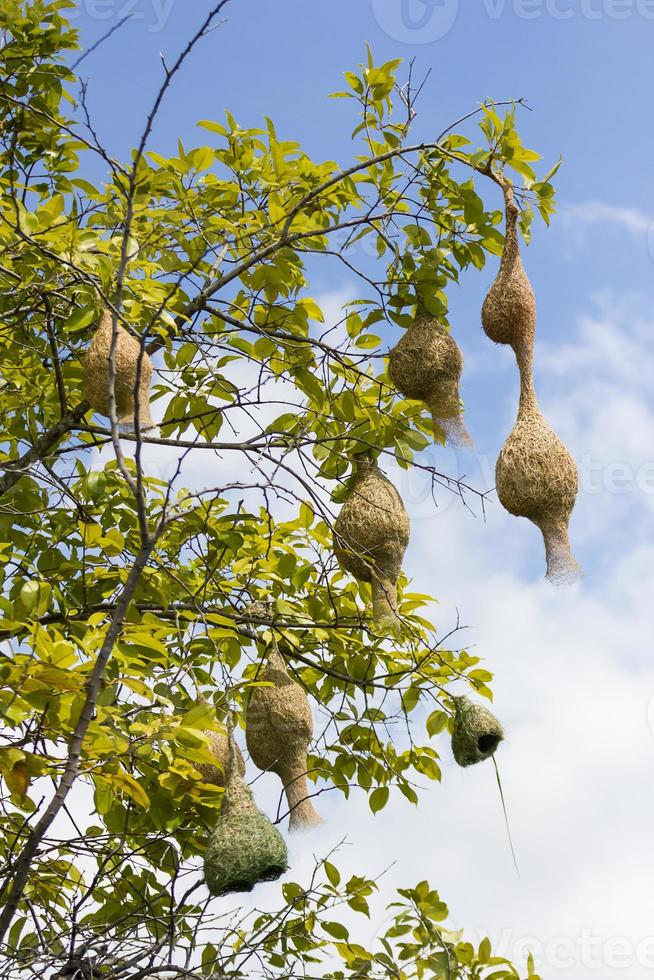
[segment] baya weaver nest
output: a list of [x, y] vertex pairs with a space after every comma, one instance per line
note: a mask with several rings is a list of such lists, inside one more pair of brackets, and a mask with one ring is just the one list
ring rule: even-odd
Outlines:
[[489, 710], [465, 697], [454, 698], [455, 714], [451, 745], [455, 761], [461, 766], [466, 767], [488, 759], [493, 755], [504, 737], [504, 732], [501, 724]]
[[284, 787], [290, 812], [289, 827], [291, 831], [307, 829], [322, 821], [309, 799], [307, 777], [307, 749], [313, 735], [313, 720], [308, 698], [303, 688], [290, 677], [276, 643], [272, 643], [266, 667], [258, 678], [270, 686], [252, 688], [246, 713], [246, 743], [252, 759], [259, 769], [273, 771], [278, 775]]
[[397, 584], [401, 572], [403, 559], [409, 540], [410, 524], [401, 497], [391, 482], [383, 476], [375, 462], [361, 459], [358, 464], [351, 493], [342, 507], [334, 526], [335, 552], [341, 566], [359, 580], [371, 584], [373, 603], [374, 620], [380, 624], [398, 619]]
[[516, 227], [518, 210], [511, 185], [502, 178], [506, 209], [506, 234], [499, 273], [485, 300], [482, 312], [482, 322], [487, 335], [497, 342], [510, 344], [515, 351], [520, 374], [520, 407], [516, 423], [499, 455], [496, 466], [496, 485], [500, 502], [512, 515], [529, 518], [542, 532], [546, 549], [547, 577], [552, 581], [561, 582], [575, 578], [580, 570], [571, 552], [568, 534], [569, 521], [578, 491], [577, 469], [569, 452], [544, 419], [538, 407], [533, 385], [533, 354], [536, 314], [534, 294], [521, 262]]
[[484, 331], [491, 340], [499, 344], [508, 344], [513, 348], [521, 371], [530, 371], [532, 362], [536, 317], [536, 304], [533, 290], [522, 263], [517, 234], [518, 208], [514, 200], [512, 189], [508, 183], [504, 185], [506, 208], [506, 230], [499, 271], [484, 301], [482, 309], [482, 323]]
[[288, 860], [286, 846], [279, 832], [255, 804], [250, 791], [240, 774], [235, 744], [230, 734], [227, 777], [222, 808], [214, 829], [210, 837], [204, 860], [204, 875], [207, 886], [213, 895], [250, 891], [259, 882], [278, 879], [288, 868]]
[[463, 366], [463, 360], [460, 350], [448, 330], [434, 317], [420, 310], [411, 325], [389, 355], [389, 375], [396, 387], [406, 398], [424, 401], [432, 414], [434, 433], [443, 432], [447, 443], [454, 446], [470, 447], [472, 443], [462, 417], [462, 408], [459, 392], [459, 383]]
[[568, 530], [570, 518], [578, 491], [578, 477], [576, 465], [567, 449], [542, 416], [532, 391], [523, 392], [519, 414], [515, 425], [500, 453], [496, 465], [496, 486], [499, 499], [504, 508], [511, 514], [529, 519], [541, 530], [545, 546], [548, 578], [555, 583], [574, 580], [579, 575], [579, 567], [571, 552]]
[[[115, 382], [114, 387], [117, 419], [121, 425], [133, 425], [135, 421], [137, 378], [138, 374], [138, 397], [139, 427], [144, 430], [156, 427], [150, 413], [149, 392], [153, 369], [152, 362], [146, 351], [141, 356], [141, 344], [119, 323], [115, 350]], [[84, 358], [84, 397], [99, 414], [109, 416], [109, 378], [110, 354], [113, 332], [113, 316], [108, 310], [103, 310], [98, 327]], [[140, 376], [138, 369], [140, 358]]]
[[[229, 758], [229, 740], [227, 735], [221, 732], [208, 731], [205, 733], [209, 742], [211, 756], [215, 757], [216, 763], [194, 763], [195, 768], [200, 772], [204, 780], [220, 787], [224, 787]], [[245, 773], [245, 763], [241, 751], [235, 743], [235, 753], [239, 771], [242, 777]]]

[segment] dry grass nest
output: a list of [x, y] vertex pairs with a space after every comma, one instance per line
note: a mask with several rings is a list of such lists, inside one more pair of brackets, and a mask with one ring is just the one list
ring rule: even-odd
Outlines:
[[496, 485], [500, 502], [511, 514], [529, 519], [540, 528], [545, 542], [548, 577], [555, 581], [569, 580], [578, 576], [579, 568], [571, 552], [568, 535], [568, 527], [578, 490], [578, 476], [575, 462], [563, 443], [550, 427], [535, 404], [520, 412], [516, 423], [499, 455], [496, 466]]
[[[140, 342], [118, 323], [118, 334], [115, 352], [115, 383], [114, 387], [118, 422], [122, 425], [133, 426], [135, 421], [137, 378], [138, 376], [138, 395], [139, 427], [144, 430], [155, 427], [150, 411], [149, 392], [153, 370], [152, 361], [145, 351], [142, 356]], [[100, 415], [110, 416], [109, 397], [109, 362], [113, 330], [111, 313], [105, 310], [84, 359], [84, 397]], [[140, 358], [140, 376], [138, 369]]]
[[[228, 736], [224, 733], [211, 730], [205, 733], [208, 739], [211, 753], [216, 758], [216, 764], [208, 763], [194, 763], [195, 767], [201, 774], [205, 781], [221, 787], [225, 785], [229, 754], [229, 743]], [[240, 774], [245, 776], [245, 762], [240, 750], [236, 744], [235, 751]]]
[[426, 403], [432, 415], [435, 434], [442, 431], [448, 444], [456, 446], [471, 446], [471, 440], [463, 421], [459, 385], [463, 364], [462, 354], [450, 333], [434, 316], [420, 312], [398, 343], [391, 351], [389, 357], [389, 375], [396, 387], [406, 398], [420, 400]]
[[270, 650], [267, 665], [257, 679], [271, 686], [254, 687], [250, 694], [246, 714], [246, 742], [252, 759], [259, 769], [276, 773], [284, 786], [290, 814], [289, 827], [291, 831], [306, 829], [322, 822], [310, 801], [307, 777], [307, 750], [313, 735], [313, 717], [306, 692], [288, 673], [284, 660], [275, 643]]
[[410, 524], [402, 499], [393, 485], [381, 472], [375, 463], [363, 460], [359, 462], [351, 493], [342, 507], [334, 526], [335, 552], [341, 566], [360, 581], [372, 583], [374, 619], [379, 623], [397, 618], [397, 584], [402, 568], [402, 563], [409, 539]]
[[483, 329], [490, 339], [499, 344], [509, 344], [514, 350], [521, 369], [529, 370], [532, 358], [536, 319], [536, 303], [534, 293], [521, 258], [516, 227], [518, 210], [515, 204], [507, 204], [505, 241], [498, 273], [483, 303], [481, 316]]

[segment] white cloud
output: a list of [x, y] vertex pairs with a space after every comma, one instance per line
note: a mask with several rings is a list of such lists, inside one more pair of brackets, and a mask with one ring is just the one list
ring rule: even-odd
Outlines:
[[561, 209], [561, 216], [566, 226], [578, 228], [583, 227], [587, 228], [597, 225], [617, 227], [637, 236], [648, 235], [652, 222], [652, 216], [634, 208], [613, 205], [598, 201], [590, 201], [579, 204], [564, 204]]

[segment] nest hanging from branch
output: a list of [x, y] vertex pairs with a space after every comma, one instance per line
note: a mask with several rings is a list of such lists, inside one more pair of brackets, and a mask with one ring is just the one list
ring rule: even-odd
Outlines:
[[266, 666], [258, 679], [272, 686], [253, 688], [250, 694], [246, 714], [246, 743], [252, 759], [260, 770], [276, 772], [283, 784], [290, 812], [289, 831], [308, 829], [322, 822], [309, 797], [307, 777], [307, 750], [313, 735], [313, 717], [307, 696], [303, 688], [289, 676], [286, 666], [275, 641], [273, 641]]
[[371, 583], [373, 602], [373, 616], [377, 623], [391, 622], [398, 618], [397, 585], [401, 573], [403, 558], [409, 541], [410, 525], [401, 497], [391, 482], [383, 476], [376, 463], [360, 458], [351, 493], [342, 507], [334, 526], [335, 553], [341, 566], [358, 580]]
[[389, 354], [389, 375], [396, 387], [406, 398], [420, 400], [426, 403], [432, 415], [435, 434], [442, 430], [447, 444], [457, 447], [471, 447], [472, 441], [462, 418], [462, 405], [459, 393], [459, 383], [463, 366], [462, 353], [450, 333], [435, 317], [420, 309], [413, 323]]
[[515, 425], [500, 453], [496, 465], [496, 486], [499, 499], [504, 508], [513, 515], [528, 518], [541, 530], [545, 545], [548, 579], [560, 583], [576, 579], [581, 571], [571, 551], [569, 539], [569, 522], [578, 491], [578, 477], [576, 465], [567, 449], [542, 416], [532, 391], [523, 387], [519, 414]]
[[[211, 754], [215, 757], [217, 763], [194, 763], [195, 768], [200, 772], [206, 782], [211, 783], [224, 788], [229, 759], [229, 740], [226, 734], [212, 730], [205, 732], [209, 741]], [[235, 753], [239, 771], [241, 776], [245, 776], [245, 762], [239, 747], [235, 743]]]
[[[114, 387], [117, 419], [121, 425], [134, 427], [135, 423], [137, 376], [138, 380], [138, 398], [139, 428], [143, 430], [155, 428], [150, 409], [149, 390], [153, 371], [152, 360], [146, 352], [141, 353], [141, 344], [122, 325], [118, 324], [118, 334], [115, 349], [115, 383]], [[83, 369], [84, 381], [84, 396], [97, 413], [110, 416], [109, 393], [109, 380], [110, 354], [113, 332], [113, 318], [109, 310], [103, 310], [100, 322], [85, 356]], [[140, 375], [138, 366], [140, 361]]]
[[482, 309], [482, 326], [488, 337], [497, 344], [509, 344], [514, 350], [521, 372], [531, 372], [536, 319], [536, 304], [533, 290], [521, 259], [517, 233], [518, 210], [511, 185], [503, 177], [502, 184], [505, 199], [506, 229], [499, 271], [484, 301]]
[[571, 581], [579, 575], [579, 567], [572, 554], [569, 541], [569, 522], [578, 491], [578, 477], [575, 463], [565, 446], [544, 419], [538, 407], [533, 382], [533, 356], [536, 316], [536, 306], [533, 292], [521, 261], [516, 228], [518, 212], [511, 184], [503, 176], [500, 181], [504, 192], [506, 216], [506, 233], [499, 273], [484, 302], [482, 316], [483, 329], [492, 340], [511, 345], [515, 352], [520, 374], [520, 403], [517, 421], [498, 457], [496, 465], [496, 485], [500, 503], [513, 515], [527, 518], [538, 526], [544, 538], [547, 564], [547, 577], [554, 582]]
[[488, 709], [471, 701], [466, 697], [454, 698], [455, 714], [451, 745], [455, 761], [464, 768], [483, 761], [493, 756], [504, 737], [503, 726]]
[[250, 791], [240, 775], [235, 743], [230, 733], [227, 777], [222, 808], [206, 850], [204, 862], [204, 875], [207, 886], [213, 895], [222, 895], [234, 892], [248, 892], [259, 882], [277, 880], [288, 868], [288, 858], [286, 846], [279, 832], [255, 804]]

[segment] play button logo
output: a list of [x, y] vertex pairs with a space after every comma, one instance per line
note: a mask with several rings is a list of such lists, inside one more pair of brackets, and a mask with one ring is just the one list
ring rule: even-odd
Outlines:
[[372, 0], [373, 13], [381, 29], [391, 38], [397, 41], [411, 45], [432, 43], [442, 38], [452, 29], [458, 14], [459, 0]]

